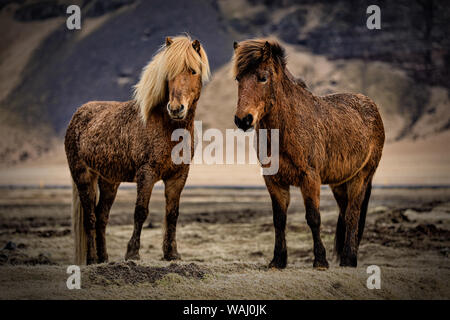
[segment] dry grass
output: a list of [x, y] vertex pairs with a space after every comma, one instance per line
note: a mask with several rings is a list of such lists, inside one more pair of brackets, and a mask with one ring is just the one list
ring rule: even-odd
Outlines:
[[[287, 269], [281, 271], [266, 268], [273, 251], [273, 230], [269, 198], [265, 190], [184, 190], [178, 232], [178, 248], [183, 260], [174, 263], [162, 261], [162, 216], [164, 201], [162, 189], [155, 189], [150, 208], [151, 229], [144, 229], [142, 236], [141, 259], [137, 264], [122, 261], [127, 242], [132, 232], [132, 214], [135, 190], [121, 190], [112, 211], [107, 233], [108, 248], [111, 264], [82, 267], [82, 290], [68, 290], [65, 285], [67, 277], [66, 268], [72, 261], [72, 238], [65, 230], [70, 229], [69, 216], [70, 190], [10, 190], [0, 198], [0, 214], [2, 223], [0, 242], [14, 241], [20, 248], [16, 249], [18, 265], [4, 264], [0, 267], [0, 298], [51, 299], [291, 299], [450, 299], [450, 271], [448, 263], [448, 250], [450, 243], [450, 196], [447, 190], [374, 190], [365, 236], [359, 252], [359, 267], [355, 269], [340, 268], [332, 258], [333, 236], [337, 213], [332, 194], [325, 190], [322, 196], [322, 234], [331, 264], [329, 271], [312, 270], [313, 255], [311, 234], [304, 220], [304, 211], [298, 191], [293, 192], [292, 204], [289, 210], [287, 234], [289, 261]], [[366, 286], [366, 267], [373, 264], [381, 266], [382, 290], [368, 290]], [[25, 264], [20, 255], [25, 259], [35, 258], [41, 255], [47, 258], [34, 266]]]

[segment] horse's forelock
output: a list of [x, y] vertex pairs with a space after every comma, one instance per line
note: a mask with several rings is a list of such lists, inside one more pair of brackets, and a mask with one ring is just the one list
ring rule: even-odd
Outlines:
[[173, 38], [173, 42], [170, 46], [166, 48], [165, 57], [165, 66], [168, 79], [172, 79], [187, 69], [191, 69], [202, 75], [202, 81], [205, 82], [209, 80], [210, 72], [208, 59], [205, 51], [200, 44], [199, 52], [194, 48], [192, 39], [187, 36], [181, 36]]
[[209, 81], [210, 71], [208, 59], [205, 51], [201, 45], [199, 54], [192, 45], [192, 39], [187, 35], [174, 37], [169, 45], [163, 45], [158, 51], [149, 63], [143, 70], [139, 81], [134, 87], [134, 97], [139, 107], [144, 124], [148, 119], [151, 109], [163, 101], [167, 96], [167, 80], [172, 79], [187, 69], [193, 69], [202, 76], [202, 82]]
[[264, 50], [267, 41], [269, 45], [270, 58], [284, 69], [286, 65], [285, 50], [279, 43], [273, 40], [258, 39], [244, 41], [236, 45], [234, 57], [234, 76], [238, 78], [256, 68], [259, 64], [263, 62], [265, 57]]

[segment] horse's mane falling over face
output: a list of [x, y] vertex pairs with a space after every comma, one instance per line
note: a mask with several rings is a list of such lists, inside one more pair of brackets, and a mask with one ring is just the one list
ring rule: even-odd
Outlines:
[[247, 40], [234, 45], [235, 49], [233, 60], [233, 68], [234, 76], [239, 79], [243, 75], [249, 72], [251, 72], [264, 61], [271, 58], [280, 66], [284, 69], [286, 65], [285, 51], [276, 41], [263, 39], [253, 39], [251, 40]]
[[186, 36], [178, 36], [171, 39], [169, 44], [166, 40], [166, 44], [162, 46], [143, 70], [139, 81], [134, 87], [134, 97], [140, 110], [140, 113], [144, 123], [148, 120], [150, 112], [153, 108], [167, 99], [168, 93], [167, 83], [181, 73], [187, 70], [191, 70], [200, 75], [202, 82], [208, 81], [210, 74], [209, 62], [205, 51], [198, 41], [193, 42], [187, 34]]

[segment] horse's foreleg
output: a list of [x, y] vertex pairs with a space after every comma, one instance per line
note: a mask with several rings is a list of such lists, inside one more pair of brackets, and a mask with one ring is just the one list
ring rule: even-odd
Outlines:
[[108, 261], [108, 257], [106, 245], [105, 232], [110, 210], [116, 196], [119, 183], [115, 184], [110, 183], [99, 177], [99, 186], [100, 194], [99, 201], [95, 209], [96, 217], [96, 234], [97, 254], [99, 263], [106, 262]]
[[126, 260], [131, 259], [136, 260], [140, 259], [139, 253], [140, 243], [140, 238], [142, 227], [148, 215], [148, 206], [154, 184], [156, 180], [150, 169], [146, 168], [141, 168], [138, 172], [136, 177], [137, 183], [137, 199], [135, 208], [134, 219], [134, 228], [132, 236], [128, 243], [127, 250], [125, 257]]
[[273, 213], [273, 220], [275, 231], [275, 237], [274, 256], [268, 267], [285, 268], [287, 264], [287, 249], [285, 237], [286, 219], [287, 211], [290, 200], [289, 186], [287, 184], [282, 186], [275, 183], [271, 180], [269, 176], [264, 176], [267, 188], [271, 197]]
[[321, 239], [320, 232], [321, 218], [319, 209], [320, 201], [320, 184], [319, 179], [313, 179], [312, 177], [306, 176], [301, 186], [301, 190], [303, 197], [305, 208], [306, 214], [305, 214], [307, 223], [311, 230], [313, 238], [314, 244], [314, 254], [315, 258], [314, 260], [313, 267], [319, 269], [325, 269], [329, 267], [326, 257], [326, 251]]
[[180, 256], [177, 251], [176, 234], [176, 226], [179, 213], [179, 206], [180, 196], [185, 184], [188, 174], [187, 170], [180, 175], [164, 180], [165, 186], [166, 209], [165, 220], [165, 230], [163, 244], [163, 252], [165, 260], [173, 260], [180, 259]]

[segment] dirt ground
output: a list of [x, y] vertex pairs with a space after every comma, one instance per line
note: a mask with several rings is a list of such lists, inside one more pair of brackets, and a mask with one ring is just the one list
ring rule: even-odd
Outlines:
[[[264, 188], [245, 189], [187, 188], [182, 195], [177, 238], [182, 261], [170, 262], [162, 261], [162, 221], [164, 206], [163, 189], [154, 190], [150, 206], [150, 215], [142, 234], [140, 262], [125, 262], [123, 258], [132, 229], [135, 189], [128, 187], [121, 189], [112, 210], [107, 231], [107, 241], [110, 263], [81, 268], [82, 290], [70, 290], [66, 288], [67, 266], [73, 263], [73, 246], [70, 227], [70, 189], [2, 189], [0, 195], [0, 254], [0, 299], [258, 299], [450, 299], [450, 189], [375, 189], [371, 200], [365, 234], [359, 252], [359, 263], [356, 269], [339, 267], [332, 254], [337, 208], [329, 189], [323, 189], [321, 198], [322, 234], [331, 268], [326, 271], [313, 270], [312, 236], [304, 218], [304, 209], [299, 191], [292, 188], [292, 202], [288, 215], [287, 239], [288, 247], [288, 267], [282, 271], [266, 268], [273, 251], [274, 237], [269, 196]], [[365, 271], [369, 265], [378, 265], [381, 270], [381, 290], [369, 290], [366, 285], [368, 275]]]

